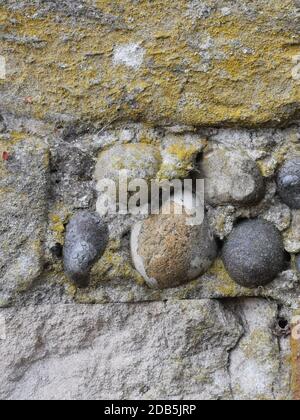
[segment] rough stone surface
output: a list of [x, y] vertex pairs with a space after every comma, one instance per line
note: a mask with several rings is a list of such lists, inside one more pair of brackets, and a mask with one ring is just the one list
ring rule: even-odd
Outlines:
[[255, 162], [247, 156], [237, 151], [228, 151], [219, 149], [206, 153], [200, 168], [200, 172], [205, 180], [205, 185], [206, 199], [210, 204], [215, 205], [233, 204], [244, 205], [255, 204], [263, 198], [265, 191], [264, 181]]
[[274, 280], [277, 275], [283, 270], [285, 258], [283, 244], [280, 234], [272, 224], [268, 222], [260, 220], [243, 221], [234, 229], [225, 244], [222, 253], [223, 260], [227, 270], [236, 282], [246, 287], [252, 287], [263, 286]]
[[300, 271], [300, 255], [297, 255], [296, 258], [296, 267], [299, 273]]
[[267, 211], [263, 214], [263, 218], [268, 221], [274, 224], [280, 232], [287, 230], [290, 226], [292, 218], [290, 208], [284, 204], [279, 203], [273, 206]]
[[67, 276], [78, 285], [83, 286], [88, 284], [89, 276], [93, 263], [103, 255], [108, 242], [108, 231], [107, 227], [96, 213], [82, 212], [72, 218], [67, 227], [64, 248], [64, 266]]
[[[198, 224], [191, 226], [188, 222], [190, 216], [187, 215], [185, 207], [176, 202], [172, 202], [171, 215], [162, 215], [152, 216], [143, 222], [138, 223], [134, 228], [131, 235], [131, 248], [133, 260], [136, 268], [145, 279], [147, 284], [151, 287], [161, 289], [178, 286], [188, 281], [193, 280], [206, 272], [211, 265], [217, 254], [217, 246], [213, 237], [206, 219], [199, 225]], [[182, 215], [174, 214], [177, 207], [185, 210]]]
[[[235, 298], [245, 296], [260, 296], [278, 301], [285, 305], [296, 307], [299, 293], [299, 275], [293, 266], [287, 266], [287, 271], [280, 274], [274, 282], [265, 288], [247, 289], [236, 284], [229, 276], [220, 260], [216, 260], [208, 272], [192, 281], [172, 289], [151, 290], [133, 266], [130, 253], [129, 233], [135, 224], [144, 220], [146, 216], [108, 215], [103, 219], [109, 228], [110, 240], [103, 256], [92, 266], [89, 288], [77, 289], [65, 276], [61, 252], [65, 239], [65, 228], [72, 216], [82, 210], [95, 211], [97, 197], [96, 193], [95, 166], [100, 152], [121, 144], [144, 145], [146, 139], [163, 157], [165, 152], [173, 152], [176, 171], [188, 164], [192, 166], [191, 176], [199, 175], [197, 169], [203, 158], [203, 139], [211, 148], [236, 149], [255, 159], [263, 174], [266, 184], [266, 194], [264, 199], [256, 205], [242, 207], [233, 205], [212, 207], [207, 205], [208, 221], [212, 232], [222, 240], [228, 237], [236, 221], [241, 218], [268, 217], [282, 232], [286, 250], [292, 254], [300, 253], [297, 212], [288, 210], [276, 192], [274, 176], [288, 154], [295, 154], [299, 143], [300, 131], [297, 126], [285, 129], [259, 129], [255, 130], [237, 129], [198, 129], [179, 125], [165, 128], [153, 128], [143, 124], [125, 123], [111, 127], [96, 133], [88, 128], [80, 133], [64, 125], [60, 127], [32, 119], [19, 119], [3, 113], [3, 131], [0, 136], [4, 151], [8, 151], [12, 157], [11, 150], [25, 144], [30, 137], [35, 144], [45, 144], [46, 174], [41, 177], [41, 171], [34, 177], [34, 171], [30, 169], [31, 194], [34, 195], [36, 182], [45, 197], [43, 222], [39, 226], [44, 236], [42, 253], [43, 263], [36, 281], [30, 282], [10, 294], [11, 299], [2, 299], [0, 306], [20, 301], [48, 302], [48, 296], [58, 301], [75, 301], [80, 303], [133, 302], [174, 299]], [[12, 282], [4, 285], [12, 284], [19, 274], [17, 266], [10, 264]], [[10, 201], [3, 199], [2, 212], [12, 213]], [[40, 148], [29, 152], [28, 161], [33, 162]], [[19, 246], [20, 252], [27, 254], [26, 241]], [[176, 143], [176, 149], [168, 150], [170, 138]], [[26, 217], [26, 224], [30, 225], [31, 215], [23, 212]], [[11, 235], [19, 225], [11, 223]], [[7, 265], [12, 261], [8, 252], [5, 258]], [[288, 212], [292, 218], [289, 228], [285, 229], [288, 223]], [[195, 159], [195, 147], [199, 147], [199, 154]], [[10, 161], [0, 161], [4, 168]], [[3, 227], [7, 219], [3, 217]], [[18, 230], [15, 237], [20, 237]]]
[[[129, 194], [122, 195], [124, 187], [129, 190], [132, 183], [143, 181], [150, 192], [151, 180], [155, 180], [161, 164], [161, 158], [159, 150], [154, 146], [146, 144], [124, 144], [122, 145], [117, 145], [101, 153], [98, 157], [94, 176], [97, 183], [98, 199], [96, 207], [99, 214], [104, 215], [111, 212], [114, 208], [114, 213], [119, 204], [128, 207], [128, 195], [132, 196], [136, 189], [135, 183], [132, 190]], [[148, 195], [146, 191], [146, 199], [148, 199]], [[110, 181], [110, 185], [106, 184]]]
[[210, 225], [214, 227], [213, 228], [214, 234], [222, 240], [230, 234], [233, 229], [236, 218], [235, 208], [231, 205], [227, 206], [221, 206], [214, 208], [214, 207], [209, 209], [208, 216], [210, 221]]
[[[277, 186], [277, 176], [287, 163], [299, 155], [300, 133], [300, 5], [299, 0], [250, 1], [204, 0], [111, 1], [101, 0], [1, 0], [0, 8], [0, 308], [10, 307], [0, 312], [0, 398], [141, 398], [282, 399], [299, 396], [299, 342], [288, 343], [292, 316], [299, 313], [300, 279], [298, 256], [300, 252], [299, 210], [285, 204], [287, 200]], [[65, 275], [62, 252], [69, 220], [81, 211], [96, 212], [100, 199], [96, 176], [102, 156], [110, 157], [100, 170], [113, 177], [117, 170], [111, 171], [113, 156], [120, 155], [120, 167], [128, 166], [132, 175], [149, 179], [199, 178], [204, 158], [217, 149], [223, 156], [212, 171], [218, 174], [223, 167], [236, 178], [236, 185], [217, 203], [206, 202], [207, 222], [210, 230], [220, 241], [227, 240], [239, 219], [266, 219], [278, 228], [289, 257], [272, 283], [251, 289], [237, 284], [230, 276], [219, 257], [205, 273], [188, 282], [181, 278], [179, 286], [165, 289], [151, 289], [133, 265], [130, 250], [130, 234], [132, 227], [149, 217], [144, 215], [107, 214], [102, 218], [109, 228], [109, 240], [103, 255], [92, 264], [88, 287], [80, 288]], [[293, 207], [297, 201], [297, 179], [289, 190]], [[251, 164], [244, 170], [241, 155]], [[264, 189], [258, 188], [263, 177]]]
[[[0, 342], [2, 371], [0, 391], [1, 399], [58, 399], [109, 399], [174, 398], [178, 397], [193, 398], [230, 398], [230, 380], [227, 369], [229, 351], [236, 345], [241, 333], [241, 327], [232, 314], [224, 310], [219, 303], [206, 301], [195, 302], [155, 303], [147, 305], [116, 305], [88, 306], [64, 305], [22, 308], [17, 314], [14, 310], [1, 312], [6, 321], [7, 339]], [[18, 356], [8, 351], [22, 341]], [[215, 358], [208, 357], [213, 351]]]
[[294, 210], [292, 213], [292, 220], [290, 228], [284, 233], [284, 242], [286, 251], [295, 254], [300, 252], [300, 210]]
[[289, 357], [290, 348], [289, 343], [289, 337], [284, 335], [276, 336], [270, 327], [278, 322], [278, 310], [277, 305], [263, 300], [255, 299], [240, 300], [234, 309], [240, 314], [245, 330], [244, 334], [237, 346], [231, 354], [230, 371], [232, 379], [232, 392], [238, 399], [245, 400], [260, 400], [287, 399], [286, 390], [289, 389], [289, 383], [291, 376], [291, 366], [282, 362], [282, 358]]
[[144, 144], [140, 144], [136, 145], [132, 144], [126, 144], [113, 147], [108, 150], [101, 153], [96, 164], [95, 177], [98, 182], [104, 179], [110, 179], [118, 183], [120, 171], [125, 170], [127, 171], [128, 180], [141, 179], [148, 181], [155, 178], [160, 166], [161, 157], [158, 149], [150, 145]]
[[8, 160], [0, 159], [0, 234], [1, 238], [0, 257], [0, 306], [6, 306], [16, 294], [30, 288], [43, 270], [43, 243], [46, 234], [49, 167], [49, 159], [48, 148], [41, 140], [26, 137], [19, 139], [10, 139], [1, 141], [1, 152], [5, 151], [9, 155]]
[[[191, 301], [184, 302], [157, 302], [148, 304], [76, 305], [42, 305], [2, 310], [0, 314], [6, 325], [6, 340], [0, 340], [1, 359], [0, 398], [5, 399], [174, 399], [237, 399], [251, 397], [289, 398], [289, 388], [279, 368], [288, 369], [285, 352], [280, 352], [275, 339], [271, 336], [267, 325], [276, 314], [275, 305], [267, 302], [247, 303], [244, 310], [247, 314], [245, 322], [231, 309], [214, 300]], [[241, 352], [248, 350], [252, 357], [249, 361], [241, 358]], [[257, 389], [249, 387], [250, 383], [260, 379]], [[258, 373], [251, 371], [251, 363], [255, 363]], [[274, 387], [274, 395], [268, 386]], [[255, 336], [255, 341], [250, 340]]]
[[296, 58], [299, 52], [299, 9], [293, 0], [260, 0], [232, 2], [221, 0], [207, 0], [203, 2], [192, 0], [159, 0], [152, 2], [126, 0], [116, 6], [115, 2], [99, 0], [62, 1], [2, 0], [1, 4], [0, 23], [2, 29], [0, 55], [7, 57], [7, 81], [1, 81], [1, 106], [17, 115], [27, 115], [59, 121], [96, 121], [103, 125], [119, 120], [196, 125], [238, 124], [243, 125], [276, 124], [292, 120], [299, 114], [300, 92]]
[[283, 201], [293, 209], [300, 209], [300, 156], [286, 161], [278, 173], [277, 182], [279, 193]]
[[167, 133], [162, 142], [162, 152], [161, 152], [163, 160], [160, 170], [157, 176], [158, 180], [168, 179], [168, 180], [188, 178], [190, 174], [195, 168], [197, 158], [202, 151], [206, 144], [205, 138], [193, 133]]

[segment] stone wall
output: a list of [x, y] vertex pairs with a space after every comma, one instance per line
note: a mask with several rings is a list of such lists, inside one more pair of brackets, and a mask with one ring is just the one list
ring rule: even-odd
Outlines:
[[[299, 310], [300, 250], [300, 122], [300, 3], [295, 0], [239, 2], [221, 0], [199, 1], [139, 0], [110, 1], [106, 0], [28, 1], [0, 0], [0, 161], [0, 346], [1, 360], [0, 399], [7, 399], [176, 399], [289, 399], [299, 397], [299, 342], [290, 339], [292, 322]], [[95, 217], [101, 197], [97, 183], [103, 178], [114, 179], [121, 168], [129, 171], [130, 177], [156, 181], [205, 177], [206, 225], [201, 231], [183, 229], [176, 219], [168, 229], [168, 220], [140, 215], [106, 215], [101, 218], [100, 243], [94, 241], [97, 231], [85, 224], [82, 214]], [[99, 247], [97, 259], [90, 256]]]

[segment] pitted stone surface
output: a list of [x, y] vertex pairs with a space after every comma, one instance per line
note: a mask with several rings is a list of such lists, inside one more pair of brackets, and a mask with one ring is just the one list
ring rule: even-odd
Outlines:
[[[159, 125], [180, 124], [200, 126], [218, 126], [222, 125], [250, 126], [282, 124], [299, 116], [299, 80], [297, 75], [299, 32], [299, 10], [295, 2], [290, 0], [254, 0], [249, 7], [249, 1], [228, 2], [224, 0], [188, 1], [158, 0], [150, 2], [123, 0], [121, 6], [109, 1], [61, 1], [1, 0], [0, 23], [2, 29], [0, 55], [7, 58], [7, 80], [1, 82], [1, 105], [9, 112], [21, 116], [33, 115], [39, 118], [58, 122], [99, 121], [99, 130], [115, 121], [143, 121]], [[24, 54], [31, 57], [24, 61]]]
[[158, 149], [150, 145], [144, 144], [140, 144], [136, 145], [132, 144], [116, 145], [105, 152], [100, 153], [96, 166], [95, 177], [97, 181], [104, 179], [110, 179], [118, 183], [120, 171], [125, 170], [127, 171], [129, 181], [135, 179], [139, 179], [150, 180], [156, 177], [157, 172], [158, 172], [161, 159], [160, 154]]
[[278, 174], [277, 180], [278, 190], [280, 196], [285, 203], [293, 209], [300, 209], [300, 156], [287, 160], [281, 168]]
[[108, 240], [108, 231], [107, 226], [103, 222], [97, 213], [92, 213], [84, 211], [86, 212], [81, 212], [72, 218], [67, 227], [64, 248], [64, 266], [66, 274], [72, 281], [81, 286], [85, 286], [88, 284], [89, 276], [93, 263], [104, 253]]
[[[0, 239], [0, 308], [10, 306], [6, 311], [0, 310], [0, 398], [61, 399], [134, 398], [285, 399], [291, 396], [291, 358], [297, 368], [297, 347], [290, 349], [288, 335], [293, 309], [299, 314], [300, 279], [299, 264], [300, 245], [297, 165], [289, 163], [299, 156], [300, 64], [300, 0], [261, 0], [230, 2], [223, 0], [158, 0], [154, 2], [125, 0], [121, 2], [80, 0], [2, 0], [0, 7]], [[212, 167], [212, 176], [223, 167], [234, 176], [235, 183], [215, 201], [206, 201], [208, 229], [222, 240], [226, 240], [239, 219], [265, 218], [276, 226], [291, 257], [273, 282], [253, 289], [243, 287], [232, 280], [219, 257], [200, 277], [184, 284], [192, 269], [200, 268], [202, 261], [196, 259], [182, 271], [182, 257], [191, 254], [187, 239], [168, 248], [169, 254], [178, 252], [179, 258], [161, 260], [178, 281], [179, 286], [165, 289], [150, 289], [135, 269], [130, 254], [130, 230], [136, 223], [144, 221], [145, 216], [105, 214], [104, 221], [109, 226], [110, 238], [104, 253], [93, 261], [90, 244], [77, 252], [80, 276], [92, 274], [87, 288], [79, 288], [65, 276], [61, 252], [69, 219], [83, 209], [92, 213], [98, 209], [95, 166], [105, 154], [109, 157], [99, 172], [114, 178], [120, 168], [129, 169], [130, 176], [150, 179], [198, 178], [203, 158], [218, 148], [225, 156]], [[272, 247], [273, 257], [269, 263], [268, 276], [281, 258]], [[277, 242], [269, 237], [260, 255]], [[188, 233], [182, 223], [177, 233], [186, 238]], [[114, 154], [120, 156], [118, 167], [112, 168]], [[278, 316], [286, 320], [284, 332], [279, 326]], [[243, 168], [241, 155], [252, 163]], [[262, 177], [266, 188], [259, 188]], [[181, 273], [184, 280], [175, 277]]]
[[6, 340], [0, 340], [0, 367], [2, 373], [0, 379], [0, 398], [9, 400], [24, 399], [46, 400], [121, 399], [192, 399], [201, 400], [262, 398], [266, 399], [289, 398], [290, 371], [288, 361], [288, 339], [280, 339], [280, 348], [270, 328], [277, 316], [276, 304], [258, 299], [249, 299], [236, 302], [234, 308], [214, 300], [194, 300], [178, 302], [154, 302], [146, 304], [71, 305], [38, 305], [0, 310], [0, 317], [6, 321]]
[[[231, 397], [228, 367], [230, 350], [235, 347], [242, 333], [242, 327], [232, 312], [224, 309], [219, 302], [203, 300], [199, 301], [139, 304], [87, 305], [62, 305], [30, 306], [26, 308], [0, 311], [0, 315], [6, 319], [7, 341], [0, 341], [1, 362], [0, 399], [164, 399], [181, 398], [226, 399]], [[18, 348], [18, 352], [12, 352], [13, 348]]]
[[47, 222], [47, 205], [49, 186], [49, 153], [47, 145], [38, 138], [27, 137], [17, 142], [1, 140], [1, 151], [6, 150], [9, 156], [8, 160], [0, 159], [0, 235], [1, 239], [0, 256], [0, 307], [10, 303], [14, 296], [31, 288], [34, 282], [43, 271], [43, 243], [45, 239]]
[[272, 223], [276, 226], [278, 230], [282, 232], [286, 230], [290, 227], [292, 219], [292, 215], [290, 210], [288, 206], [285, 204], [281, 204], [281, 203], [273, 206], [267, 211], [263, 214], [263, 218], [268, 221]]
[[286, 251], [292, 254], [296, 254], [300, 252], [300, 210], [293, 210], [292, 213], [292, 219], [290, 227], [287, 231], [284, 232], [284, 243]]
[[262, 220], [251, 220], [239, 223], [235, 228], [225, 243], [222, 253], [223, 260], [227, 270], [233, 279], [242, 286], [252, 288], [265, 285], [272, 281], [284, 268], [285, 257], [283, 243], [280, 234], [273, 224]]
[[234, 311], [241, 317], [245, 329], [244, 334], [236, 347], [231, 354], [230, 370], [232, 381], [232, 390], [236, 400], [272, 400], [274, 399], [283, 400], [291, 398], [289, 384], [291, 377], [291, 366], [283, 359], [289, 359], [290, 351], [289, 337], [283, 336], [276, 336], [273, 332], [271, 326], [278, 322], [278, 308], [276, 304], [265, 300], [257, 299], [242, 299], [235, 304]]

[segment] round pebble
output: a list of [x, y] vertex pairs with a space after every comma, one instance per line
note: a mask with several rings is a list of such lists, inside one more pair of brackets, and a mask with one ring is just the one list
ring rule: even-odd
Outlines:
[[153, 146], [145, 144], [124, 144], [120, 145], [117, 145], [105, 151], [100, 153], [96, 166], [95, 173], [95, 177], [98, 182], [104, 179], [110, 179], [118, 183], [119, 179], [120, 171], [127, 170], [128, 181], [135, 179], [142, 179], [148, 181], [156, 177], [160, 167], [161, 161], [160, 151]]
[[218, 205], [232, 204], [243, 205], [255, 204], [262, 200], [265, 194], [265, 185], [264, 180], [256, 163], [246, 155], [241, 152], [221, 149], [217, 149], [207, 153], [204, 157], [200, 172], [205, 181], [205, 192], [207, 202], [213, 206]]
[[279, 171], [277, 179], [278, 192], [283, 202], [293, 209], [300, 209], [300, 156], [289, 160], [283, 165]]
[[[152, 288], [160, 289], [176, 287], [195, 279], [206, 271], [211, 265], [217, 254], [217, 246], [206, 219], [199, 225], [190, 226], [187, 222], [188, 217], [184, 210], [182, 215], [176, 215], [174, 213], [170, 215], [153, 215], [144, 221], [135, 225], [132, 232], [131, 239], [132, 259], [137, 270], [143, 277], [148, 285]], [[173, 210], [178, 206], [182, 207], [182, 203], [176, 202], [176, 198], [171, 207]]]
[[96, 213], [82, 212], [72, 218], [67, 227], [64, 248], [63, 252], [65, 273], [73, 282], [82, 287], [87, 286], [91, 269], [96, 260], [102, 256], [108, 242], [108, 230], [106, 225]]
[[[143, 180], [150, 184], [151, 180], [155, 179], [160, 168], [161, 162], [161, 156], [159, 151], [155, 146], [144, 144], [120, 144], [112, 147], [99, 155], [95, 171], [95, 178], [97, 182], [96, 188], [98, 193], [98, 197], [96, 207], [99, 214], [104, 215], [112, 209], [118, 204], [125, 206], [127, 205], [127, 195], [119, 196], [120, 189], [120, 185], [129, 186], [129, 183], [135, 180]], [[103, 191], [103, 180], [113, 181], [113, 187]]]
[[276, 278], [277, 275], [284, 269], [285, 259], [285, 255], [282, 238], [279, 232], [272, 223], [263, 220], [255, 219], [257, 220], [243, 221], [237, 226], [230, 235], [223, 248], [222, 256], [225, 267], [232, 278], [240, 285], [249, 288], [253, 288], [266, 285]]

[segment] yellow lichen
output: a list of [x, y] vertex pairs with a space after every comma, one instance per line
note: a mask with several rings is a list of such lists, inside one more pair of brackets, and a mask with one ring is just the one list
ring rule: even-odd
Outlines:
[[208, 272], [208, 275], [211, 275], [215, 277], [219, 280], [219, 283], [217, 284], [214, 283], [215, 291], [216, 292], [224, 296], [231, 297], [236, 297], [238, 294], [239, 290], [239, 286], [233, 281], [228, 273], [225, 268], [223, 263], [221, 259], [216, 259], [213, 265]]
[[[121, 13], [116, 20], [117, 29], [104, 23], [91, 20], [87, 25], [85, 21], [78, 20], [75, 33], [73, 19], [63, 15], [58, 22], [54, 13], [38, 18], [34, 7], [28, 7], [22, 12], [0, 7], [0, 23], [4, 34], [0, 49], [1, 56], [13, 57], [13, 72], [9, 70], [7, 79], [1, 82], [1, 87], [8, 95], [3, 95], [4, 105], [9, 110], [19, 113], [28, 113], [38, 118], [52, 117], [58, 114], [67, 114], [83, 120], [96, 120], [105, 124], [120, 119], [148, 121], [154, 123], [167, 121], [191, 125], [229, 123], [251, 124], [256, 125], [285, 118], [289, 108], [300, 102], [300, 86], [291, 78], [292, 58], [297, 51], [294, 28], [282, 25], [269, 30], [270, 22], [291, 9], [290, 0], [283, 0], [277, 8], [264, 3], [263, 13], [251, 20], [241, 13], [223, 17], [217, 11], [201, 21], [201, 28], [195, 25], [193, 14], [188, 15], [187, 1], [179, 0], [176, 5], [170, 0], [134, 4], [129, 0], [123, 0]], [[145, 50], [144, 63], [135, 70], [124, 65], [113, 65], [114, 47], [130, 43], [137, 43]], [[210, 70], [201, 70], [203, 62], [193, 40], [203, 39], [203, 35], [209, 36], [216, 46], [214, 51], [207, 50], [210, 57]], [[116, 16], [118, 12], [112, 2], [103, 0], [96, 3], [102, 12]], [[13, 86], [18, 86], [18, 96], [11, 102], [9, 94]], [[145, 20], [153, 36], [143, 36]], [[173, 22], [166, 30], [162, 30], [162, 22]], [[29, 58], [24, 64], [24, 56]], [[221, 56], [216, 58], [215, 51]], [[250, 52], [245, 54], [243, 48]]]
[[91, 276], [92, 284], [96, 286], [97, 285], [109, 281], [116, 279], [122, 279], [122, 281], [134, 280], [138, 285], [144, 285], [144, 281], [142, 277], [136, 272], [131, 264], [118, 252], [119, 248], [119, 241], [111, 241], [108, 246], [104, 254], [93, 267], [91, 272]]
[[69, 212], [61, 205], [57, 205], [55, 210], [56, 212], [51, 213], [49, 216], [49, 227], [51, 232], [52, 230], [54, 237], [55, 241], [56, 241], [61, 244], [65, 243], [64, 242], [65, 226], [70, 216]]
[[167, 153], [176, 156], [179, 161], [186, 162], [191, 162], [199, 150], [199, 147], [176, 143], [177, 144], [173, 144], [167, 149]]
[[274, 349], [273, 353], [265, 353], [265, 349], [270, 347], [270, 343], [271, 339], [270, 334], [267, 330], [257, 328], [256, 330], [252, 331], [249, 337], [247, 337], [247, 340], [241, 343], [240, 347], [244, 354], [247, 359], [254, 359], [254, 360], [258, 359], [262, 361], [276, 361], [277, 357], [276, 351]]

